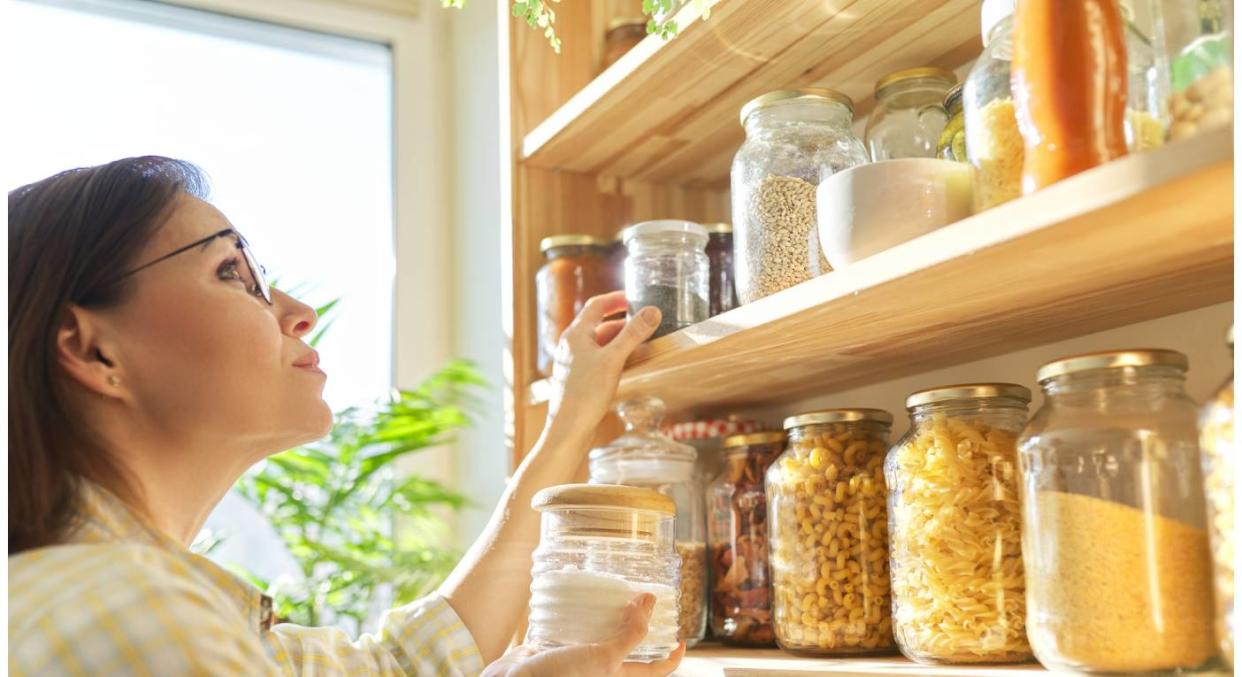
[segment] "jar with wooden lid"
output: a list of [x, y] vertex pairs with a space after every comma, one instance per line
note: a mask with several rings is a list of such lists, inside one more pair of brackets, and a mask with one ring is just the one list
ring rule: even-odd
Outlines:
[[1196, 406], [1184, 390], [1187, 357], [1172, 350], [1134, 349], [1076, 355], [1048, 363], [1037, 374], [1046, 398], [1019, 438], [1019, 459], [1023, 484], [1023, 557], [1026, 573], [1027, 635], [1037, 659], [1051, 670], [1069, 672], [1159, 673], [1198, 667], [1214, 655], [1211, 559], [1205, 513]]
[[783, 451], [786, 435], [781, 432], [763, 432], [731, 436], [724, 441], [725, 466], [707, 488], [708, 516], [708, 537], [711, 587], [710, 626], [715, 637], [728, 644], [751, 646], [769, 646], [774, 644], [772, 621], [772, 592], [768, 553], [767, 504], [764, 483], [767, 469]]
[[642, 397], [620, 403], [616, 410], [625, 427], [625, 432], [607, 445], [592, 450], [589, 455], [590, 482], [594, 484], [621, 484], [651, 489], [669, 497], [677, 507], [674, 525], [675, 550], [681, 562], [678, 637], [692, 647], [705, 636], [707, 615], [707, 562], [703, 484], [695, 471], [697, 454], [693, 448], [673, 441], [660, 432], [660, 423], [664, 413], [664, 404], [657, 397]]
[[1021, 520], [1016, 442], [1026, 422], [1030, 391], [1019, 385], [1000, 382], [946, 386], [912, 393], [905, 402], [912, 421], [908, 432], [894, 445], [885, 462], [888, 497], [894, 635], [903, 654], [919, 663], [1002, 663], [1028, 661], [1032, 656], [1025, 632], [1025, 585], [1021, 546]]
[[949, 89], [945, 94], [942, 104], [948, 116], [948, 120], [937, 144], [937, 158], [951, 160], [959, 162], [968, 162], [965, 143], [965, 126], [962, 99], [963, 83], [959, 83]]
[[[1233, 667], [1234, 630], [1235, 530], [1236, 503], [1235, 498], [1236, 464], [1234, 434], [1234, 400], [1233, 377], [1231, 373], [1225, 383], [1218, 389], [1201, 414], [1200, 441], [1207, 502], [1208, 527], [1213, 558], [1213, 572], [1216, 608], [1215, 625], [1217, 644], [1228, 666]], [[1233, 328], [1228, 332], [1228, 342], [1231, 352], [1233, 347]]]
[[872, 161], [902, 158], [935, 158], [937, 153], [937, 144], [948, 119], [948, 115], [942, 105], [946, 92], [958, 81], [953, 72], [937, 67], [922, 67], [902, 70], [880, 77], [875, 86], [876, 104], [869, 117], [863, 138]]
[[551, 375], [553, 359], [561, 335], [591, 297], [617, 289], [609, 264], [609, 244], [606, 240], [586, 235], [575, 234], [546, 237], [539, 245], [546, 261], [536, 274], [536, 293], [538, 344], [538, 370], [547, 377]]
[[732, 309], [738, 305], [734, 282], [734, 253], [732, 224], [718, 222], [703, 224], [709, 237], [706, 249], [709, 265], [709, 318]]
[[629, 661], [664, 660], [677, 646], [679, 560], [674, 549], [674, 502], [667, 497], [650, 489], [611, 485], [572, 484], [550, 487], [535, 494], [531, 506], [541, 514], [541, 538], [533, 557], [529, 627], [525, 642], [539, 649], [594, 643], [608, 639], [620, 629], [625, 605], [640, 594], [649, 592], [657, 598], [646, 636], [625, 659]]
[[893, 648], [885, 484], [883, 465], [892, 418], [888, 412], [872, 409], [832, 409], [790, 417], [783, 422], [789, 439], [785, 452], [768, 469], [766, 484], [773, 592], [773, 624], [778, 645], [789, 652], [811, 655], [847, 655], [891, 652]]

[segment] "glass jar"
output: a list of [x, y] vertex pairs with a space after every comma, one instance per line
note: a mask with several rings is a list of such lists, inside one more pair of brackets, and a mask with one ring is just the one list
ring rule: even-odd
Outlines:
[[1196, 407], [1184, 390], [1186, 356], [1169, 350], [1127, 350], [1073, 356], [1044, 365], [1037, 374], [1046, 398], [1019, 439], [1019, 460], [1023, 477], [1023, 552], [1027, 584], [1028, 639], [1039, 661], [1053, 671], [1151, 672], [1196, 667], [1214, 655], [1210, 559], [1199, 458]]
[[942, 105], [948, 116], [948, 120], [937, 144], [937, 158], [962, 162], [968, 162], [966, 151], [964, 115], [962, 101], [963, 84], [959, 83], [949, 89], [945, 94]]
[[538, 344], [538, 369], [544, 376], [550, 376], [557, 344], [561, 335], [591, 297], [617, 289], [608, 262], [609, 249], [607, 241], [585, 235], [561, 235], [544, 238], [539, 245], [546, 261], [536, 274], [536, 292]]
[[[1215, 596], [1215, 634], [1220, 651], [1229, 666], [1233, 667], [1234, 623], [1234, 606], [1235, 498], [1234, 403], [1233, 378], [1232, 373], [1205, 407], [1201, 417], [1200, 441], [1207, 502], [1207, 515], [1212, 552]], [[1233, 348], [1233, 331], [1231, 327], [1228, 337], [1229, 347]]]
[[604, 46], [600, 71], [605, 70], [621, 58], [631, 49], [643, 40], [647, 36], [646, 28], [647, 22], [645, 18], [638, 17], [634, 18], [618, 18], [609, 23], [604, 38]]
[[1125, 40], [1127, 59], [1127, 106], [1125, 128], [1127, 149], [1132, 153], [1162, 146], [1169, 124], [1168, 108], [1170, 95], [1169, 61], [1166, 47], [1162, 7], [1163, 0], [1121, 0], [1121, 8], [1126, 30]]
[[974, 196], [976, 213], [1021, 196], [1024, 143], [1018, 128], [1010, 81], [1014, 0], [984, 0], [981, 7], [981, 26], [984, 49], [964, 81], [962, 96], [968, 161], [974, 166]]
[[1020, 385], [996, 383], [948, 386], [914, 393], [905, 401], [911, 416], [911, 427], [890, 451], [885, 463], [888, 498], [894, 635], [903, 654], [919, 663], [996, 663], [1025, 661], [1032, 657], [1025, 630], [1025, 589], [1021, 545], [1021, 519], [1016, 441], [1025, 423], [1031, 392]]
[[707, 597], [707, 563], [703, 485], [695, 473], [696, 452], [692, 447], [672, 441], [658, 430], [665, 409], [662, 401], [652, 396], [619, 403], [617, 412], [625, 426], [625, 433], [605, 446], [592, 450], [589, 456], [590, 481], [594, 484], [621, 484], [652, 489], [671, 498], [676, 507], [674, 547], [681, 561], [678, 636], [691, 647], [703, 638], [706, 627]]
[[724, 469], [724, 440], [729, 437], [763, 431], [763, 427], [758, 421], [737, 419], [734, 415], [725, 418], [701, 419], [676, 423], [665, 427], [662, 432], [672, 440], [691, 446], [696, 452], [696, 475], [705, 486]]
[[738, 306], [734, 283], [733, 234], [731, 223], [711, 223], [704, 226], [709, 235], [706, 251], [709, 262], [709, 316], [715, 316]]
[[613, 276], [614, 289], [619, 290], [625, 290], [625, 261], [627, 257], [627, 249], [624, 240], [624, 236], [625, 228], [617, 232], [611, 245], [609, 251], [608, 265]]
[[749, 102], [740, 111], [746, 138], [734, 157], [731, 169], [732, 210], [735, 234], [735, 282], [738, 300], [744, 305], [832, 270], [822, 251], [817, 233], [816, 188], [830, 174], [868, 162], [866, 148], [851, 130], [854, 103], [845, 95], [827, 88], [772, 91]]
[[660, 325], [651, 338], [669, 334], [708, 318], [708, 288], [709, 263], [705, 249], [709, 236], [703, 227], [691, 222], [676, 220], [660, 220], [641, 223], [626, 229], [624, 239], [628, 252], [625, 264], [625, 291], [631, 315], [647, 305], [657, 307], [662, 313]]
[[571, 484], [550, 487], [535, 494], [531, 507], [541, 513], [541, 537], [533, 556], [529, 627], [525, 642], [541, 649], [601, 642], [617, 633], [626, 604], [643, 592], [652, 593], [656, 599], [646, 638], [625, 658], [631, 661], [664, 660], [677, 646], [677, 606], [679, 561], [674, 549], [674, 503], [666, 497], [652, 490], [610, 485]]
[[900, 158], [935, 158], [937, 153], [937, 144], [949, 117], [942, 103], [946, 93], [958, 80], [951, 71], [935, 67], [919, 67], [900, 71], [884, 76], [875, 85], [876, 104], [870, 115], [865, 129], [864, 140], [872, 161]]
[[768, 467], [782, 453], [786, 436], [779, 431], [732, 436], [725, 440], [726, 459], [723, 471], [712, 480], [707, 490], [708, 534], [711, 591], [710, 625], [713, 636], [729, 644], [752, 646], [769, 646], [775, 644], [772, 623], [772, 593], [768, 554], [767, 505], [764, 483]]
[[882, 469], [893, 417], [885, 411], [869, 409], [834, 409], [790, 417], [783, 422], [790, 439], [786, 450], [768, 470], [766, 484], [773, 591], [773, 622], [778, 645], [789, 652], [811, 655], [843, 655], [890, 652], [893, 645], [887, 546], [886, 487]]
[[1165, 2], [1163, 8], [1167, 39], [1166, 49], [1171, 58], [1171, 88], [1173, 93], [1169, 102], [1171, 121], [1168, 137], [1172, 140], [1188, 138], [1204, 130], [1224, 127], [1233, 121], [1232, 2], [1221, 0], [1200, 0], [1196, 1]]

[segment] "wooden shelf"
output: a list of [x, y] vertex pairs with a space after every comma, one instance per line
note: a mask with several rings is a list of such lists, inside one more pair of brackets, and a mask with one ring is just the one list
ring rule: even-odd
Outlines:
[[678, 670], [672, 674], [676, 677], [800, 677], [811, 674], [830, 675], [913, 675], [987, 677], [1043, 677], [1050, 674], [1037, 664], [990, 666], [928, 666], [916, 664], [899, 656], [844, 658], [813, 658], [793, 656], [776, 649], [752, 649], [730, 648], [712, 644], [705, 644], [690, 650]]
[[[1233, 288], [1233, 183], [1232, 128], [1118, 160], [779, 293], [646, 344], [635, 353], [622, 378], [618, 398], [651, 393], [663, 398], [671, 411], [775, 403], [824, 394], [1108, 329], [1230, 300]], [[538, 402], [540, 391], [532, 388], [531, 399]]]
[[978, 0], [844, 0], [828, 2], [790, 2], [786, 0], [718, 0], [707, 21], [700, 21], [693, 2], [676, 15], [683, 32], [670, 42], [651, 35], [524, 136], [519, 153], [526, 166], [687, 185], [726, 186], [731, 159], [743, 136], [737, 115], [749, 99], [774, 89], [803, 86], [831, 86], [855, 98], [859, 118], [871, 110], [874, 83], [879, 77], [902, 68], [927, 65], [955, 68], [975, 58], [980, 50]]

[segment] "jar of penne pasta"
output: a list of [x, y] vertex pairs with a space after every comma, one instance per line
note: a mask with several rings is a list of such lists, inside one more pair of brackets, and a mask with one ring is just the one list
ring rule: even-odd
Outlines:
[[845, 655], [893, 652], [883, 461], [893, 417], [886, 412], [873, 409], [833, 409], [786, 418], [789, 443], [784, 453], [768, 469], [766, 480], [773, 600], [773, 625], [778, 644], [789, 652], [813, 655]]
[[911, 428], [889, 453], [885, 463], [888, 498], [894, 633], [899, 647], [908, 658], [921, 663], [993, 663], [1026, 661], [1032, 656], [1025, 632], [1024, 574], [1021, 549], [1021, 515], [1018, 492], [1020, 478], [1015, 443], [1026, 422], [1030, 391], [1019, 385], [997, 383], [947, 386], [911, 394], [906, 403], [911, 415]]

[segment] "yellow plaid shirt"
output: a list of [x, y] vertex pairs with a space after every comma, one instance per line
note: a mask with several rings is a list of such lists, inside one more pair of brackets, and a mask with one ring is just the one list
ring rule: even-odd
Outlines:
[[353, 642], [342, 630], [272, 623], [271, 600], [254, 587], [207, 559], [191, 553], [128, 509], [120, 500], [99, 487], [88, 487], [84, 494], [82, 524], [65, 544], [28, 551], [9, 559], [9, 673], [17, 675], [91, 674], [96, 675], [478, 675], [484, 667], [474, 640], [450, 605], [436, 594], [386, 612], [377, 635], [365, 635]]

